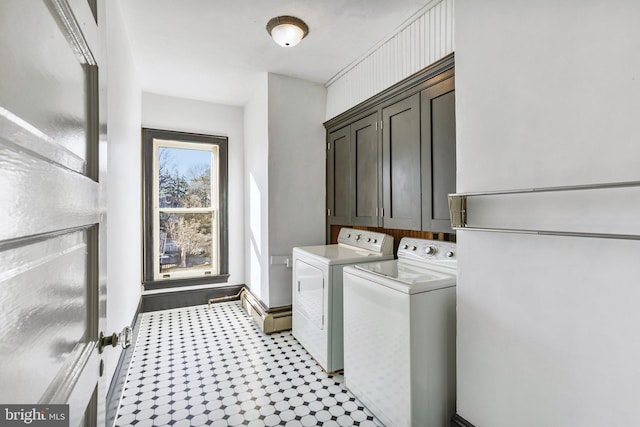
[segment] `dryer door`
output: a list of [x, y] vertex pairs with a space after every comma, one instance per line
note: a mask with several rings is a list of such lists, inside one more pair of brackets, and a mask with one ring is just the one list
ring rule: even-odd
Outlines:
[[294, 288], [295, 311], [300, 315], [304, 317], [310, 326], [322, 330], [324, 329], [324, 311], [325, 299], [324, 295], [325, 281], [323, 271], [299, 259], [295, 261], [296, 274]]

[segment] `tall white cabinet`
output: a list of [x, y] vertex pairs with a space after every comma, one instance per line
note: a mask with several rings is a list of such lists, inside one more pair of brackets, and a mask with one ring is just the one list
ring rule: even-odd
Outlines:
[[[457, 344], [457, 418], [477, 426], [615, 426], [639, 424], [640, 342], [638, 335], [640, 311], [634, 302], [640, 301], [640, 235], [635, 218], [640, 210], [640, 199], [631, 198], [605, 220], [617, 226], [630, 220], [627, 238], [511, 233], [458, 229]], [[640, 4], [619, 0], [611, 2], [520, 2], [481, 2], [456, 0], [456, 46], [457, 193], [473, 193], [640, 182], [640, 128], [636, 125], [640, 109]], [[532, 231], [555, 225], [559, 218], [558, 206], [543, 197], [524, 225]], [[605, 197], [569, 206], [563, 214], [566, 221], [602, 211]]]

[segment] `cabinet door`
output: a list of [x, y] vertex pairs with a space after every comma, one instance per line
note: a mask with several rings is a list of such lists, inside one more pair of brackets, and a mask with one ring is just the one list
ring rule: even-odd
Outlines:
[[348, 126], [329, 133], [327, 163], [327, 207], [329, 211], [329, 224], [350, 225], [350, 215], [351, 207], [350, 198], [351, 176], [350, 143], [350, 128]]
[[378, 194], [379, 190], [378, 179], [379, 174], [378, 149], [377, 112], [374, 113], [350, 125], [352, 163], [352, 194], [351, 196], [353, 225], [378, 226]]
[[382, 109], [383, 123], [383, 197], [384, 203], [383, 228], [414, 230], [421, 230], [421, 173], [420, 164], [421, 160], [420, 121], [420, 94], [416, 93], [410, 97]]
[[456, 192], [456, 147], [454, 78], [451, 77], [421, 92], [422, 150], [422, 166], [423, 188], [432, 190], [423, 192], [422, 204], [422, 227], [424, 231], [445, 232], [452, 232], [451, 228], [448, 201], [448, 194]]

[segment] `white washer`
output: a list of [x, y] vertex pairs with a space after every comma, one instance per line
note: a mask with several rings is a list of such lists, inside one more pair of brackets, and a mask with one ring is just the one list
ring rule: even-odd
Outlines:
[[293, 248], [292, 334], [299, 341], [321, 366], [325, 371], [330, 373], [343, 369], [343, 299], [342, 295], [343, 267], [347, 265], [393, 259], [393, 237], [382, 233], [344, 228], [339, 231], [338, 244]]
[[345, 267], [344, 272], [344, 373], [346, 387], [357, 397], [387, 426], [418, 426], [435, 427], [448, 426], [455, 411], [455, 350], [456, 316], [455, 303], [456, 267], [454, 243], [421, 239], [403, 238], [398, 249], [398, 260]]

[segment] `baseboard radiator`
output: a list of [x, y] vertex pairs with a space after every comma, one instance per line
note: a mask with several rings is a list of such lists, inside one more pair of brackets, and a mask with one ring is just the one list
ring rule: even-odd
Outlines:
[[270, 309], [264, 306], [261, 301], [250, 292], [247, 288], [243, 288], [238, 294], [231, 296], [209, 299], [209, 309], [212, 303], [233, 300], [240, 300], [242, 307], [246, 310], [247, 314], [251, 316], [263, 332], [268, 334], [280, 331], [289, 330], [292, 328], [292, 315], [291, 306], [287, 306]]

